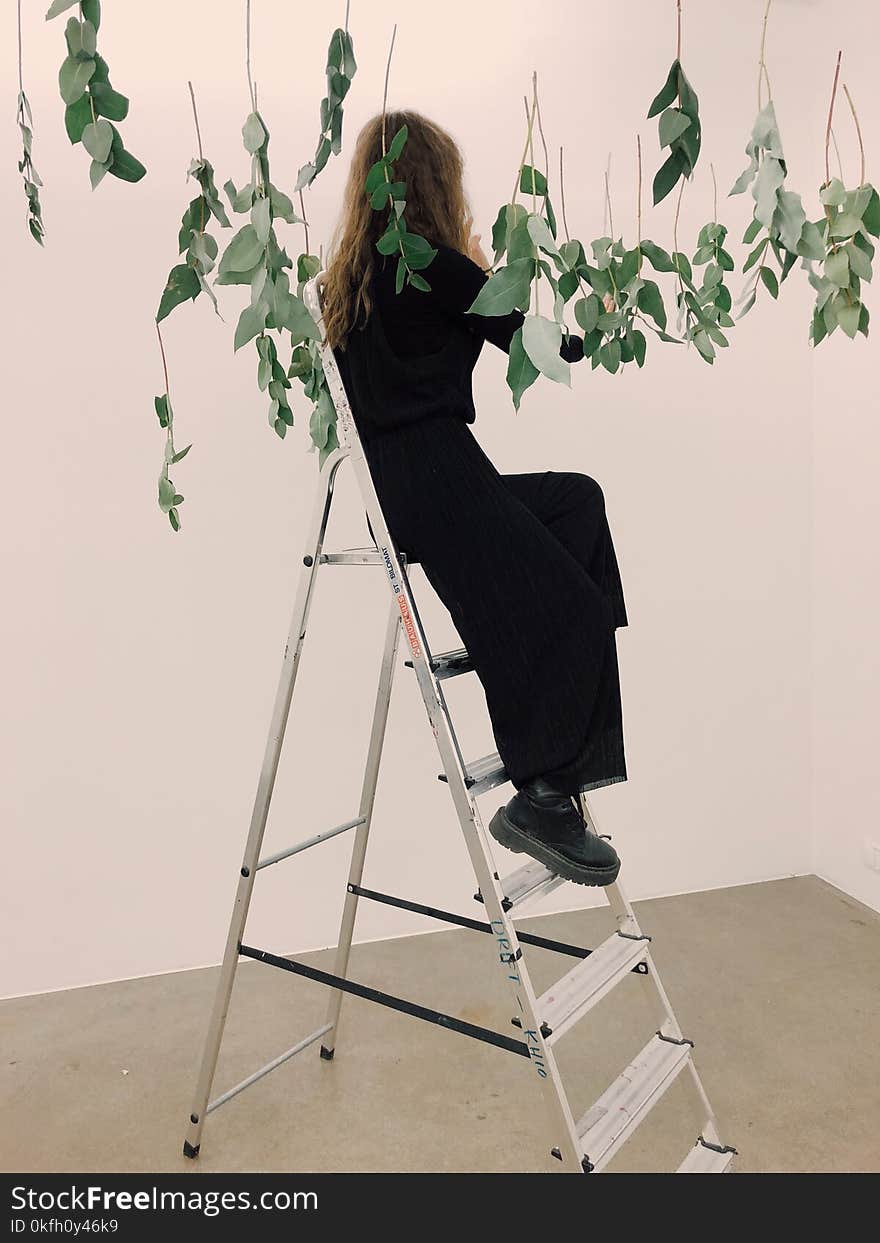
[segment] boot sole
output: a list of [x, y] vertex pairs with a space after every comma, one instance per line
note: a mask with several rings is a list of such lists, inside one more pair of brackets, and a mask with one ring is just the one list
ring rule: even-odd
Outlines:
[[620, 860], [608, 867], [589, 867], [577, 865], [548, 845], [518, 828], [505, 816], [505, 807], [501, 807], [490, 820], [488, 827], [490, 834], [502, 845], [514, 852], [528, 854], [542, 863], [552, 872], [574, 883], [590, 886], [606, 886], [616, 880], [620, 870]]

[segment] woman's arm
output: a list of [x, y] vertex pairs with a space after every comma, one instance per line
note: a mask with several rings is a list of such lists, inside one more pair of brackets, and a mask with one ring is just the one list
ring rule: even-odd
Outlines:
[[[425, 275], [438, 302], [449, 313], [460, 317], [475, 332], [504, 352], [508, 354], [513, 335], [524, 323], [524, 314], [518, 310], [499, 316], [487, 316], [467, 313], [489, 276], [483, 265], [488, 269], [489, 263], [479, 244], [479, 237], [471, 239], [471, 255], [465, 255], [447, 246], [439, 246], [437, 255], [425, 271]], [[583, 338], [571, 332], [567, 340], [563, 339], [560, 349], [560, 356], [570, 363], [583, 359]]]

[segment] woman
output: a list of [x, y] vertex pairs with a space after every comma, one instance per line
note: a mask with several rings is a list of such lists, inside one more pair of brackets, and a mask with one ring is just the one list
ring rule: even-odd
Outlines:
[[[485, 340], [508, 352], [513, 333], [524, 321], [519, 311], [493, 318], [467, 314], [491, 267], [471, 224], [463, 186], [463, 156], [450, 135], [415, 111], [398, 111], [384, 117], [387, 142], [405, 124], [409, 135], [395, 169], [395, 179], [406, 183], [405, 217], [409, 231], [425, 237], [438, 252], [423, 274], [431, 292], [407, 286], [395, 293], [396, 256], [385, 257], [375, 249], [391, 210], [374, 211], [363, 188], [369, 167], [382, 156], [382, 116], [373, 117], [358, 137], [346, 188], [344, 209], [323, 292], [326, 341], [334, 350], [390, 534], [410, 562], [417, 561], [451, 615], [482, 685], [498, 751], [517, 794], [489, 822], [491, 835], [510, 849], [531, 855], [565, 878], [592, 886], [614, 882], [621, 863], [610, 843], [585, 830], [577, 792], [626, 780], [615, 629], [628, 624], [622, 587], [600, 486], [584, 473], [551, 471], [500, 475], [468, 427], [476, 420], [470, 377]], [[583, 338], [570, 334], [559, 352], [569, 363], [583, 359]]]

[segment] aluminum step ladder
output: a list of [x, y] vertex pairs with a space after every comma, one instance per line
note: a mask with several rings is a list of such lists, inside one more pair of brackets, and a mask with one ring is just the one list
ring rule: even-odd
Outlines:
[[[464, 649], [431, 654], [406, 571], [406, 561], [390, 537], [332, 350], [322, 345], [319, 355], [336, 409], [339, 445], [322, 464], [318, 495], [303, 556], [303, 565], [223, 959], [184, 1144], [184, 1155], [196, 1158], [207, 1115], [319, 1040], [322, 1059], [334, 1056], [343, 993], [351, 993], [527, 1058], [541, 1086], [549, 1114], [550, 1153], [570, 1172], [601, 1172], [680, 1073], [691, 1084], [702, 1129], [676, 1172], [712, 1173], [728, 1171], [736, 1150], [721, 1142], [714, 1114], [692, 1058], [693, 1042], [682, 1033], [650, 956], [651, 937], [643, 933], [619, 883], [602, 888], [616, 918], [616, 931], [592, 951], [516, 930], [514, 915], [522, 905], [567, 883], [534, 860], [501, 879], [476, 800], [508, 780], [498, 753], [464, 762], [441, 684], [473, 670]], [[325, 565], [382, 565], [392, 591], [358, 815], [277, 853], [261, 857], [262, 843], [319, 567]], [[476, 897], [488, 918], [481, 921], [364, 888], [362, 879], [401, 629], [410, 648], [407, 663], [414, 671], [444, 768], [439, 778], [448, 783], [478, 884]], [[361, 898], [413, 910], [493, 937], [493, 956], [511, 991], [514, 1035], [493, 1031], [350, 980], [348, 970], [356, 912]], [[256, 873], [349, 830], [355, 834], [333, 974], [242, 942]], [[243, 956], [326, 984], [331, 990], [325, 1023], [239, 1083], [210, 1100], [212, 1086], [237, 966]], [[556, 1063], [555, 1045], [630, 972], [643, 976], [657, 1027], [641, 1051], [579, 1120], [573, 1116]], [[324, 552], [324, 540], [338, 467], [348, 458], [352, 463], [377, 547]], [[541, 996], [535, 992], [522, 954], [528, 944], [577, 958], [575, 965]], [[315, 320], [321, 325], [321, 273], [307, 284], [303, 295]], [[598, 833], [597, 823], [584, 795], [579, 796], [587, 830]]]

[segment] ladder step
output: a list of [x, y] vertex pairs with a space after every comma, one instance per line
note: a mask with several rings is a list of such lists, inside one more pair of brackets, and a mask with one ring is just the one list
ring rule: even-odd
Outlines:
[[616, 931], [584, 960], [576, 965], [538, 999], [536, 1009], [538, 1017], [544, 1025], [545, 1037], [551, 1045], [563, 1035], [611, 990], [637, 964], [645, 960], [650, 946], [650, 937], [636, 939], [625, 936]]
[[[466, 649], [462, 647], [434, 656], [430, 662], [432, 670], [439, 681], [464, 673], [473, 671], [473, 665]], [[404, 662], [407, 667], [413, 668], [413, 662], [410, 658]]]
[[538, 860], [532, 860], [501, 881], [502, 890], [509, 903], [509, 910], [530, 898], [549, 893], [566, 882], [563, 878], [552, 872]]
[[663, 1038], [657, 1034], [578, 1122], [577, 1132], [582, 1142], [584, 1154], [594, 1171], [599, 1171], [607, 1163], [660, 1098], [689, 1060], [691, 1046], [690, 1042], [679, 1044]]
[[[472, 796], [476, 797], [499, 785], [504, 784], [509, 779], [499, 755], [495, 752], [469, 763], [465, 767], [465, 781]], [[448, 778], [445, 772], [437, 775], [440, 781], [448, 782]]]
[[681, 1173], [723, 1173], [728, 1171], [736, 1153], [735, 1149], [728, 1146], [721, 1149], [708, 1145], [700, 1137], [676, 1172]]

